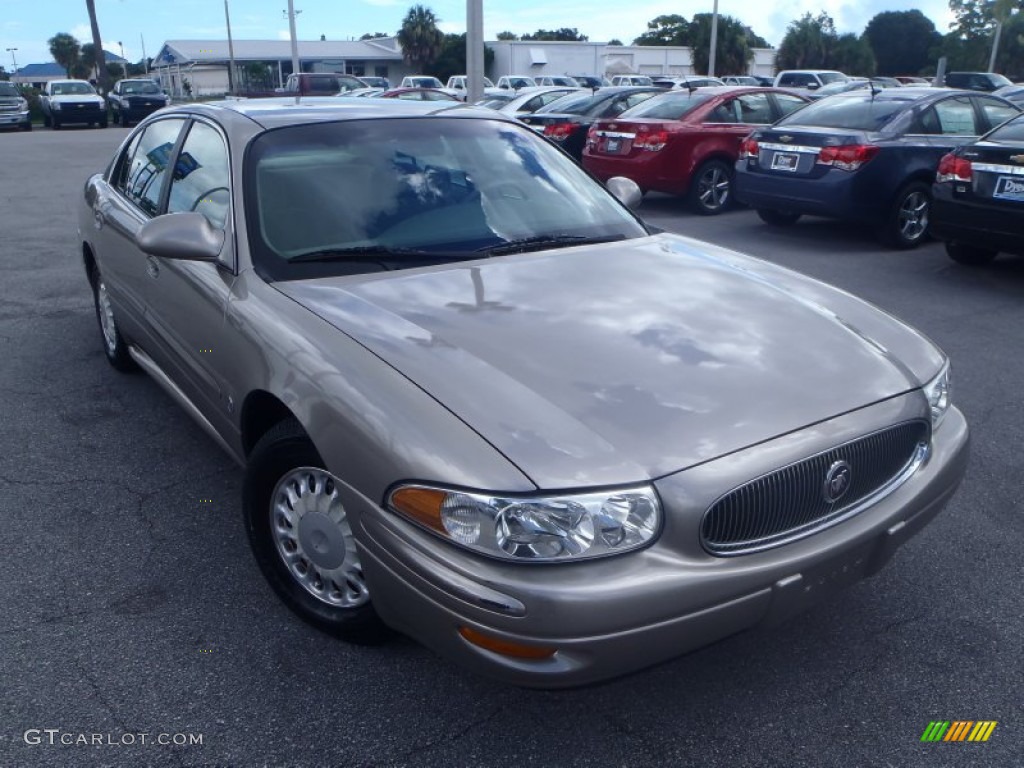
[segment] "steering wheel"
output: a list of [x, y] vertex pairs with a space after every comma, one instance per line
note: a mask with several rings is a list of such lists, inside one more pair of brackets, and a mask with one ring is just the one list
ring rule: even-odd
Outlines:
[[189, 210], [195, 212], [202, 202], [209, 202], [209, 198], [216, 193], [220, 191], [230, 194], [230, 190], [226, 187], [221, 186], [217, 187], [211, 188], [198, 196]]

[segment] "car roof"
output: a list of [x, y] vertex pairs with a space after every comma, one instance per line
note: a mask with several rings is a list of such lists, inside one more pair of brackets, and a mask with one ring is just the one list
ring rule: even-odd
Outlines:
[[300, 97], [281, 97], [222, 101], [183, 105], [174, 110], [179, 112], [204, 115], [223, 120], [226, 113], [243, 116], [268, 129], [309, 123], [366, 119], [417, 117], [447, 112], [454, 117], [479, 117], [493, 119], [507, 119], [496, 111], [455, 101], [431, 101], [384, 99], [339, 99], [335, 97]]

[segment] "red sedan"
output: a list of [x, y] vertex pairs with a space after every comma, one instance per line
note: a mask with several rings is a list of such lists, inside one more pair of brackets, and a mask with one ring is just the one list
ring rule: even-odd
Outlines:
[[585, 168], [603, 181], [616, 176], [627, 177], [636, 182], [644, 192], [653, 190], [686, 197], [697, 212], [708, 215], [720, 213], [731, 203], [732, 177], [741, 142], [753, 129], [773, 122], [807, 103], [808, 99], [786, 90], [760, 87], [727, 87], [675, 91], [654, 97], [612, 119], [599, 121], [590, 129], [582, 160]]

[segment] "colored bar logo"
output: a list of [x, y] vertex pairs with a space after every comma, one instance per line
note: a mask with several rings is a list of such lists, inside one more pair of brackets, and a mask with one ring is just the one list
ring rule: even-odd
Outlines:
[[921, 742], [961, 742], [965, 741], [974, 742], [983, 742], [988, 741], [996, 726], [998, 721], [931, 721], [920, 738]]

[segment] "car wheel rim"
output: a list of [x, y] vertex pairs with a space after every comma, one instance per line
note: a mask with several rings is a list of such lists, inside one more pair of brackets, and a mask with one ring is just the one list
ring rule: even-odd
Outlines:
[[922, 192], [914, 192], [907, 196], [904, 200], [899, 211], [898, 224], [900, 234], [906, 241], [911, 242], [921, 238], [927, 229], [929, 204], [926, 194]]
[[698, 198], [704, 207], [711, 210], [723, 207], [728, 198], [730, 186], [728, 176], [721, 168], [715, 167], [705, 172], [701, 177], [698, 184]]
[[97, 286], [97, 300], [99, 307], [99, 318], [102, 332], [107, 349], [110, 354], [115, 354], [117, 345], [117, 331], [112, 306], [104, 282], [100, 280]]
[[335, 478], [322, 468], [302, 467], [291, 471], [278, 482], [272, 495], [270, 508], [271, 530], [277, 552], [293, 579], [307, 592], [319, 601], [336, 608], [354, 608], [369, 603], [370, 597], [363, 575], [351, 527], [339, 495]]

